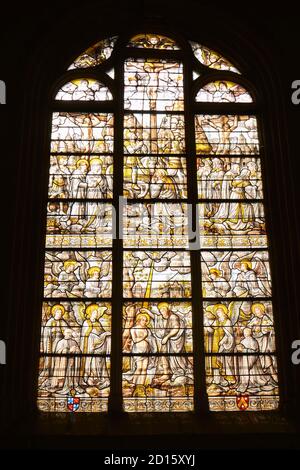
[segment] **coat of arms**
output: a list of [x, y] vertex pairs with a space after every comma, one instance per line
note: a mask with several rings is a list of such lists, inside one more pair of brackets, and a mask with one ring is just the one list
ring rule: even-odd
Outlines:
[[80, 405], [80, 398], [79, 398], [69, 397], [71, 398], [67, 398], [67, 405], [68, 409], [72, 412], [74, 412], [78, 410]]
[[238, 408], [243, 411], [244, 410], [246, 410], [249, 406], [249, 396], [247, 395], [240, 395], [236, 397], [236, 403]]

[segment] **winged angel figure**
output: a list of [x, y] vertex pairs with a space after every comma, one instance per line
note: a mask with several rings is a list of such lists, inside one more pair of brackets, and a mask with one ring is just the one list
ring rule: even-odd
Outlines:
[[70, 298], [77, 297], [87, 297], [91, 298], [100, 297], [109, 297], [111, 294], [111, 283], [110, 279], [111, 271], [111, 254], [107, 252], [81, 252], [76, 251], [72, 252], [46, 252], [45, 280], [45, 297], [66, 297]]
[[[79, 394], [87, 392], [90, 396], [109, 386], [109, 374], [106, 356], [110, 354], [110, 314], [107, 313], [108, 306], [94, 303], [87, 306], [82, 302], [74, 304], [71, 310], [67, 313], [63, 304], [56, 304], [51, 309], [50, 317], [44, 328], [43, 335], [44, 351], [55, 354], [55, 356], [47, 356], [44, 360], [44, 365], [40, 375], [40, 388], [46, 392], [61, 395], [67, 395], [72, 390]], [[79, 357], [83, 352], [83, 356]]]
[[249, 308], [249, 301], [233, 301], [227, 305], [219, 303], [207, 306], [204, 313], [205, 336], [205, 348], [207, 353], [215, 353], [219, 355], [206, 356], [206, 365], [207, 382], [209, 385], [208, 392], [212, 394], [222, 392], [229, 394], [242, 393], [246, 391], [250, 393], [265, 392], [269, 393], [277, 388], [277, 379], [276, 368], [271, 356], [261, 356], [257, 353], [266, 352], [261, 350], [262, 343], [255, 337], [255, 331], [250, 327], [253, 320], [253, 313]]

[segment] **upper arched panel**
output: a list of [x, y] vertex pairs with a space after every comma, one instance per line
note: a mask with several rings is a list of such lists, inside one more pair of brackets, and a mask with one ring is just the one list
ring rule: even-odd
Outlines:
[[100, 41], [91, 47], [89, 48], [76, 58], [74, 62], [70, 66], [67, 70], [82, 68], [94, 67], [101, 64], [108, 59], [111, 55], [117, 39], [117, 36], [109, 38]]
[[216, 80], [205, 85], [197, 92], [196, 98], [196, 102], [232, 103], [251, 103], [253, 102], [252, 98], [250, 94], [242, 85], [226, 80]]
[[108, 88], [97, 80], [89, 78], [81, 78], [79, 79], [74, 79], [66, 83], [60, 88], [55, 97], [55, 100], [74, 101], [104, 101], [113, 99], [112, 95]]
[[202, 64], [210, 68], [220, 70], [224, 70], [234, 72], [240, 74], [239, 70], [232, 65], [231, 62], [218, 53], [212, 50], [207, 47], [203, 46], [196, 42], [190, 41], [191, 46], [195, 56], [200, 62]]
[[138, 34], [133, 36], [128, 43], [127, 47], [143, 48], [150, 49], [178, 50], [179, 47], [174, 40], [168, 37], [158, 34]]

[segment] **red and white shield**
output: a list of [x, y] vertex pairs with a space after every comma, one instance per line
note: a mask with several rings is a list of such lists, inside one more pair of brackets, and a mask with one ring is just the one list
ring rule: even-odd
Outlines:
[[67, 399], [67, 406], [70, 411], [73, 412], [77, 411], [79, 408], [80, 402], [80, 398], [76, 398], [72, 397]]

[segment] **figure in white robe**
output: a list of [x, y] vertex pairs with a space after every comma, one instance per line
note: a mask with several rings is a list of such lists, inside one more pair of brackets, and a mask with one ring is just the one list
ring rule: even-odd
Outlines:
[[213, 158], [212, 161], [212, 169], [207, 179], [212, 182], [210, 184], [211, 190], [211, 194], [209, 197], [213, 199], [218, 199], [222, 198], [222, 186], [224, 174], [223, 163], [221, 162], [223, 161], [218, 158]]
[[246, 202], [245, 188], [250, 185], [250, 172], [246, 167], [237, 175], [232, 173], [232, 181], [224, 181], [222, 188], [222, 198], [234, 200], [233, 202], [226, 202], [220, 203], [217, 210], [210, 219], [212, 226], [224, 232], [224, 230], [230, 233], [246, 233], [253, 229], [255, 225], [255, 213], [253, 204]]
[[244, 355], [239, 355], [235, 356], [235, 373], [237, 381], [236, 386], [236, 390], [238, 393], [242, 393], [249, 392], [247, 393], [270, 392], [278, 385], [277, 384], [270, 374], [264, 373], [261, 362], [261, 356], [256, 354], [259, 353], [259, 345], [257, 341], [253, 336], [250, 328], [245, 328], [243, 334], [244, 334], [244, 338], [236, 348], [236, 352], [243, 353], [247, 353]]
[[54, 353], [60, 355], [53, 358], [53, 367], [51, 373], [51, 379], [49, 383], [48, 391], [54, 393], [61, 395], [69, 395], [71, 392], [84, 393], [84, 389], [79, 384], [80, 357], [75, 354], [80, 354], [81, 351], [77, 341], [73, 336], [73, 332], [70, 328], [66, 328], [64, 332], [64, 337], [60, 340], [57, 343]]
[[215, 268], [210, 268], [209, 271], [209, 275], [208, 277], [211, 282], [210, 286], [207, 282], [206, 284], [206, 288], [209, 288], [209, 297], [223, 297], [230, 296], [232, 292], [231, 289], [230, 283], [226, 280], [226, 278], [222, 276], [222, 272], [219, 270]]
[[216, 385], [225, 387], [235, 382], [234, 375], [234, 368], [233, 357], [229, 354], [234, 351], [235, 344], [235, 340], [233, 328], [231, 321], [228, 315], [228, 310], [225, 304], [216, 304], [213, 308], [213, 312], [215, 316], [215, 320], [211, 326], [213, 328], [212, 345], [211, 352], [221, 354], [217, 356], [213, 356], [211, 360], [212, 374], [212, 383]]
[[[70, 179], [70, 193], [72, 198], [81, 199], [85, 199], [87, 195], [87, 187], [86, 176], [89, 166], [89, 162], [85, 159], [79, 159], [76, 164], [76, 168], [73, 172]], [[78, 222], [80, 218], [84, 216], [84, 203], [80, 202], [72, 202], [70, 210], [70, 224]]]
[[[91, 159], [90, 164], [90, 170], [86, 176], [86, 193], [88, 198], [95, 200], [104, 198], [107, 196], [108, 188], [107, 180], [102, 173], [102, 160], [96, 157]], [[96, 232], [98, 231], [103, 232], [107, 226], [105, 206], [95, 201], [90, 201], [88, 205], [88, 213], [85, 214], [85, 218], [82, 230], [85, 232]]]
[[95, 386], [100, 390], [108, 387], [110, 383], [106, 355], [110, 354], [111, 346], [111, 332], [104, 329], [99, 320], [107, 309], [107, 307], [102, 307], [96, 304], [92, 304], [87, 307], [86, 312], [86, 318], [82, 325], [81, 334], [80, 348], [83, 354], [88, 355], [83, 357], [82, 356], [80, 368], [81, 385]]
[[178, 312], [172, 312], [168, 303], [164, 302], [158, 303], [158, 313], [162, 316], [164, 327], [160, 341], [160, 354], [167, 353], [168, 355], [159, 357], [157, 363], [155, 376], [152, 382], [152, 387], [161, 386], [164, 382], [171, 383], [175, 383], [179, 385], [184, 385], [193, 382], [193, 369], [188, 357], [177, 355], [180, 353], [185, 353], [185, 329], [186, 327], [183, 315], [181, 317]]
[[209, 175], [211, 174], [212, 168], [212, 164], [210, 159], [206, 159], [200, 160], [199, 158], [198, 169], [198, 193], [200, 198], [211, 198], [212, 196], [211, 184], [209, 184]]
[[232, 181], [239, 175], [240, 171], [240, 165], [237, 163], [232, 163], [229, 170], [225, 172], [224, 177], [222, 183], [222, 187], [221, 198], [224, 199], [230, 199], [232, 190]]
[[236, 295], [240, 297], [244, 297], [248, 296], [259, 297], [269, 296], [270, 294], [266, 287], [261, 283], [259, 283], [258, 277], [254, 269], [252, 269], [252, 263], [247, 261], [240, 263], [240, 267], [238, 268], [240, 272], [237, 276], [235, 284], [233, 290]]
[[[251, 161], [247, 163], [247, 167], [250, 173], [249, 185], [245, 187], [245, 197], [248, 199], [261, 199], [263, 196], [262, 180], [259, 177], [258, 167], [256, 162]], [[253, 204], [254, 214], [255, 214], [256, 222], [261, 224], [264, 223], [264, 209], [263, 204]]]
[[[48, 377], [51, 377], [53, 368], [53, 364], [54, 358], [46, 355], [54, 353], [58, 343], [64, 336], [64, 331], [68, 326], [67, 322], [62, 318], [65, 313], [64, 305], [56, 304], [51, 307], [51, 316], [48, 320], [43, 328], [42, 333], [42, 352], [47, 356], [44, 356], [44, 365], [42, 370], [40, 374], [40, 378], [42, 381]], [[44, 382], [41, 388], [47, 388], [49, 384], [48, 380]]]
[[62, 296], [72, 296], [72, 292], [76, 297], [76, 288], [79, 284], [79, 280], [77, 276], [76, 271], [78, 267], [78, 263], [74, 260], [68, 260], [63, 263], [63, 267], [60, 272], [58, 276], [58, 288], [55, 294], [57, 296], [61, 295]]
[[103, 174], [102, 167], [102, 160], [99, 158], [92, 158], [90, 162], [90, 169], [86, 176], [87, 188], [87, 194], [89, 198], [94, 199], [101, 199], [107, 197], [107, 193], [108, 189], [107, 181]]
[[266, 312], [266, 308], [264, 304], [260, 303], [254, 303], [251, 308], [253, 315], [252, 319], [248, 322], [248, 327], [251, 328], [253, 337], [257, 340], [259, 347], [259, 351], [265, 354], [261, 358], [262, 367], [264, 371], [268, 370], [275, 378], [276, 372], [273, 362], [272, 355], [264, 353], [274, 353], [275, 349], [275, 340], [274, 335], [273, 322], [270, 316]]
[[68, 325], [66, 321], [62, 318], [65, 312], [64, 306], [57, 304], [51, 308], [51, 316], [48, 320], [43, 328], [43, 336], [42, 334], [43, 342], [43, 354], [49, 354], [53, 353], [56, 347], [58, 341], [63, 338], [64, 330]]

